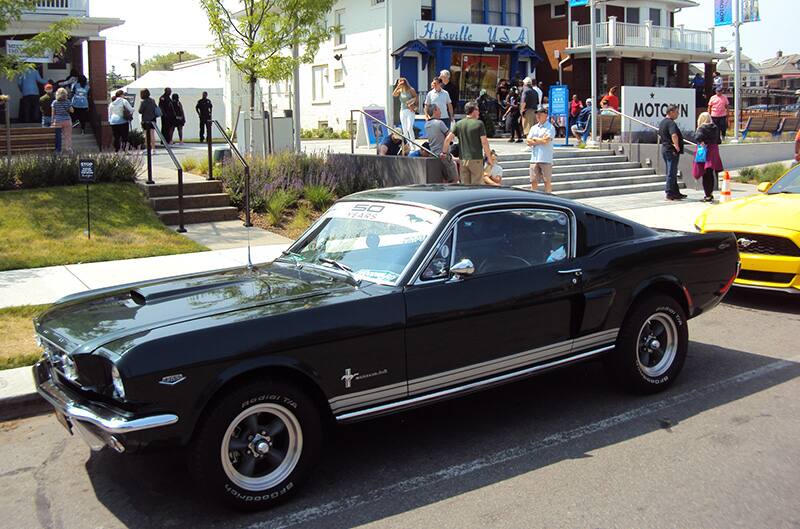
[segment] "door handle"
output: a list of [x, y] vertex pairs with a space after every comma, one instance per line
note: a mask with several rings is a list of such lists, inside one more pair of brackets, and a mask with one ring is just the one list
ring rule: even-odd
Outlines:
[[559, 274], [573, 274], [577, 276], [581, 276], [582, 274], [582, 269], [578, 268], [575, 269], [561, 270], [558, 271]]

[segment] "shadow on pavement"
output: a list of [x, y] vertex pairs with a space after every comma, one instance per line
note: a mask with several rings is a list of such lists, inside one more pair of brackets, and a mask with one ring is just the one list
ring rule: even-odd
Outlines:
[[794, 295], [787, 293], [735, 287], [724, 298], [723, 303], [741, 308], [755, 310], [759, 310], [789, 314], [800, 315], [800, 295]]
[[668, 435], [689, 418], [799, 377], [800, 364], [692, 341], [684, 372], [672, 388], [663, 393], [644, 397], [620, 393], [606, 382], [600, 362], [589, 362], [524, 381], [414, 411], [339, 428], [314, 476], [292, 500], [270, 511], [248, 514], [230, 511], [202, 497], [188, 475], [181, 451], [122, 456], [107, 450], [92, 455], [85, 465], [98, 500], [127, 527], [248, 527], [263, 529], [292, 526], [333, 528], [350, 527], [382, 519], [501, 482], [570, 459], [589, 457], [593, 451], [661, 430]]

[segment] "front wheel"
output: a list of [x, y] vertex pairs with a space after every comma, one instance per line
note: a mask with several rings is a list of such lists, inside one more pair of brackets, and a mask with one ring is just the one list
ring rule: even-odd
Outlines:
[[209, 409], [197, 433], [191, 452], [190, 467], [198, 483], [212, 495], [238, 509], [253, 510], [268, 508], [291, 495], [307, 476], [320, 456], [322, 441], [322, 425], [320, 415], [313, 402], [306, 394], [293, 385], [278, 380], [250, 383], [225, 395]]
[[686, 357], [688, 345], [688, 332], [685, 313], [680, 305], [673, 298], [662, 295], [654, 295], [636, 303], [627, 316], [620, 331], [615, 348], [606, 359], [606, 367], [610, 376], [625, 389], [638, 393], [654, 393], [665, 389], [674, 382], [682, 368]]

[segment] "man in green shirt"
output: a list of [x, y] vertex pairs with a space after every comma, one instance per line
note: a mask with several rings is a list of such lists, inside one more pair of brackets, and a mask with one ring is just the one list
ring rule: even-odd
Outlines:
[[460, 180], [462, 184], [479, 185], [483, 183], [484, 158], [491, 159], [491, 151], [483, 122], [479, 118], [479, 109], [477, 103], [470, 102], [465, 105], [466, 118], [457, 123], [453, 131], [446, 136], [440, 157], [446, 157], [449, 151], [449, 147], [454, 138], [458, 138], [460, 155], [459, 154], [461, 173]]

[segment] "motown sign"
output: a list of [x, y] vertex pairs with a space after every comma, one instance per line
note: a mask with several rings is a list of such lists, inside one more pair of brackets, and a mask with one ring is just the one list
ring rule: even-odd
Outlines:
[[515, 27], [475, 24], [445, 23], [433, 21], [415, 21], [415, 38], [423, 40], [438, 40], [483, 43], [527, 45], [528, 41], [527, 29], [523, 27]]
[[[667, 108], [673, 104], [678, 106], [678, 117], [676, 121], [681, 131], [693, 131], [695, 127], [695, 101], [696, 93], [694, 89], [623, 86], [621, 95], [622, 103], [622, 113], [648, 124], [657, 127], [666, 114]], [[638, 132], [647, 131], [648, 127], [631, 120], [623, 119], [622, 124], [622, 132]]]

